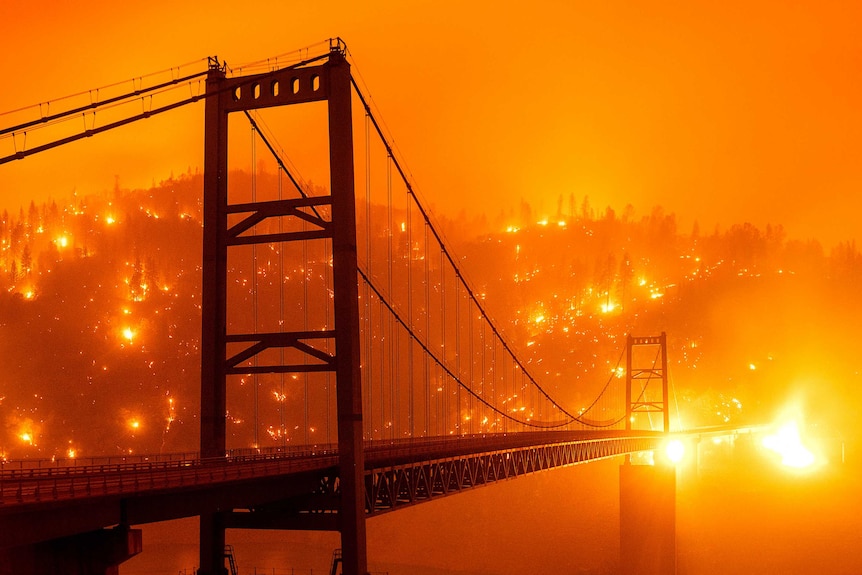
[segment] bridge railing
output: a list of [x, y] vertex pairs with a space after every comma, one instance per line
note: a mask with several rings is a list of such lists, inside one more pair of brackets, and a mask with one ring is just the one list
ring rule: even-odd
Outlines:
[[[337, 443], [323, 443], [263, 448], [237, 448], [227, 450], [223, 458], [201, 459], [199, 452], [179, 452], [160, 454], [119, 455], [94, 457], [6, 460], [0, 460], [0, 477], [21, 476], [52, 475], [52, 470], [61, 470], [64, 474], [84, 473], [115, 468], [127, 469], [161, 467], [180, 467], [205, 463], [248, 462], [276, 459], [298, 458], [337, 454]], [[639, 433], [610, 430], [543, 431], [465, 434], [434, 437], [412, 437], [392, 439], [369, 440], [364, 442], [366, 452], [370, 455], [384, 452], [388, 454], [415, 454], [418, 446], [423, 452], [432, 452], [442, 448], [450, 450], [455, 446], [474, 451], [478, 449], [495, 450], [544, 443], [585, 440], [593, 440], [604, 437], [610, 438]]]
[[276, 453], [235, 454], [224, 458], [182, 458], [155, 460], [146, 460], [109, 463], [105, 460], [96, 464], [71, 466], [5, 468], [0, 474], [0, 509], [3, 505], [128, 493], [135, 493], [159, 489], [211, 484], [220, 482], [322, 469], [336, 465], [337, 455], [334, 448], [324, 449], [317, 448]]
[[[201, 461], [199, 452], [176, 452], [161, 454], [121, 455], [90, 457], [7, 460], [0, 460], [0, 474], [11, 471], [63, 469], [72, 468], [93, 468], [123, 465], [128, 466], [155, 463], [177, 463]], [[334, 452], [337, 444], [322, 444], [318, 445], [303, 445], [266, 448], [243, 448], [231, 449], [226, 452], [225, 459], [234, 460], [264, 459], [275, 457], [300, 457], [322, 452]], [[221, 461], [222, 457], [215, 459]]]
[[[74, 459], [4, 461], [0, 467], [0, 506], [55, 500], [140, 492], [310, 471], [323, 470], [337, 465], [337, 444], [322, 444], [262, 449], [247, 448], [231, 450], [223, 457], [201, 459], [197, 452], [151, 455]], [[598, 431], [521, 432], [504, 434], [482, 434], [429, 438], [407, 438], [366, 442], [366, 462], [374, 469], [413, 464], [420, 460], [437, 461], [487, 453], [515, 451], [551, 444], [583, 444], [609, 445], [620, 439], [648, 436], [654, 439], [658, 433], [605, 430]]]

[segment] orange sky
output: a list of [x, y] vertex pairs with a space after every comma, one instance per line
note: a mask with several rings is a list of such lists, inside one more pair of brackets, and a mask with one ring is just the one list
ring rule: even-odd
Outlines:
[[[704, 232], [736, 222], [783, 223], [792, 237], [823, 239], [826, 244], [858, 237], [855, 222], [862, 181], [862, 113], [859, 71], [862, 67], [862, 3], [843, 1], [793, 2], [581, 2], [537, 0], [530, 3], [429, 1], [381, 2], [329, 1], [184, 2], [157, 0], [146, 2], [0, 2], [0, 112], [218, 54], [233, 66], [284, 53], [336, 35], [344, 38], [421, 191], [438, 212], [516, 210], [522, 197], [540, 212], [556, 213], [558, 196], [588, 197], [594, 207], [633, 205], [640, 216], [658, 204], [679, 215], [684, 233], [696, 219]], [[15, 209], [24, 202], [112, 188], [116, 174], [123, 186], [145, 186], [202, 164], [202, 104], [171, 117], [151, 120], [0, 167], [0, 206]]]

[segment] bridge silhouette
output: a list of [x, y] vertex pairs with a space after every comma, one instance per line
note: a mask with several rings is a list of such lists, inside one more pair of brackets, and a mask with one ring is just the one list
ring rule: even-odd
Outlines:
[[[670, 430], [665, 334], [627, 338], [624, 354], [596, 396], [574, 409], [543, 384], [487, 312], [484, 300], [419, 197], [359, 82], [351, 73], [346, 45], [334, 39], [326, 49], [288, 64], [267, 60], [261, 73], [244, 74], [211, 57], [207, 69], [149, 85], [134, 80], [130, 90], [58, 112], [39, 105], [35, 118], [1, 130], [0, 137], [13, 142], [14, 151], [0, 158], [0, 165], [204, 100], [205, 104], [204, 206], [202, 291], [200, 452], [47, 461], [6, 461], [0, 473], [0, 528], [8, 573], [67, 572], [70, 560], [84, 573], [106, 573], [141, 549], [140, 532], [130, 526], [185, 517], [200, 516], [200, 575], [225, 574], [225, 529], [328, 529], [341, 532], [344, 574], [366, 574], [365, 522], [369, 517], [537, 471], [660, 448]], [[329, 192], [313, 189], [300, 178], [257, 113], [262, 108], [306, 105], [325, 102], [328, 127], [330, 183]], [[250, 192], [232, 190], [228, 159], [228, 117], [237, 112], [247, 119], [262, 150], [279, 165], [278, 190], [265, 190], [252, 179]], [[251, 438], [227, 432], [227, 414], [232, 401], [243, 402], [257, 413], [263, 384], [276, 389], [276, 399], [302, 398], [281, 409], [278, 422], [266, 430], [280, 446], [262, 448], [257, 421]], [[31, 145], [40, 129], [84, 116], [84, 129]], [[303, 291], [294, 294], [284, 288], [285, 257], [295, 255]], [[101, 122], [100, 109], [114, 110], [130, 102], [144, 110]], [[357, 125], [366, 132], [359, 148], [354, 133]], [[237, 284], [247, 288], [241, 298], [228, 288]], [[302, 432], [291, 434], [289, 420]]]

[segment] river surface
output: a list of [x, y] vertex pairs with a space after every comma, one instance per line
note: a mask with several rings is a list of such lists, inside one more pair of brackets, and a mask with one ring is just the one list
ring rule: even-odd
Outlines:
[[[369, 569], [391, 575], [551, 575], [568, 574], [611, 575], [619, 571], [619, 467], [621, 458], [544, 472], [463, 493], [374, 518], [368, 522]], [[771, 574], [816, 574], [839, 575], [862, 574], [862, 465], [833, 463], [811, 473], [792, 473], [770, 460], [710, 453], [702, 455], [700, 468], [689, 466], [678, 471], [677, 520], [677, 571], [678, 575]], [[328, 573], [332, 552], [340, 544], [336, 533], [230, 530], [227, 535], [228, 543], [233, 545], [240, 575], [321, 575]], [[121, 575], [192, 575], [198, 562], [196, 518], [143, 526], [144, 552], [121, 566]]]

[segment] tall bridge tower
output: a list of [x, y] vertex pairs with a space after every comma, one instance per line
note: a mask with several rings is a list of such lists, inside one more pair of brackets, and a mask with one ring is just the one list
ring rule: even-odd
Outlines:
[[[626, 430], [632, 430], [637, 419], [642, 413], [649, 417], [653, 412], [662, 414], [662, 430], [667, 434], [670, 430], [668, 391], [667, 345], [667, 335], [663, 332], [658, 336], [627, 336], [626, 347], [627, 364], [626, 369]], [[656, 398], [654, 394], [648, 393], [648, 385], [654, 379], [660, 380], [661, 388], [661, 398]], [[638, 354], [640, 350], [655, 351], [650, 360], [649, 354]], [[636, 396], [633, 392], [633, 386], [640, 386]]]
[[[338, 510], [338, 525], [342, 538], [344, 574], [359, 575], [367, 573], [362, 425], [356, 231], [350, 70], [340, 40], [332, 44], [323, 64], [290, 67], [256, 75], [227, 78], [224, 67], [212, 60], [206, 83], [201, 391], [201, 457], [224, 457], [226, 449], [226, 377], [246, 373], [286, 373], [330, 371], [335, 374], [339, 457], [340, 506]], [[329, 129], [330, 196], [232, 204], [228, 200], [228, 117], [231, 113], [321, 101], [327, 102]], [[330, 239], [332, 244], [334, 307], [334, 329], [325, 331], [261, 333], [228, 333], [228, 254], [237, 246]], [[201, 516], [201, 575], [224, 574], [225, 514], [231, 509], [221, 509], [215, 501], [212, 511]], [[250, 234], [254, 227], [270, 218], [298, 218], [314, 229], [273, 234]], [[308, 356], [309, 361], [291, 365], [271, 363], [272, 354], [262, 357], [267, 350], [288, 349]], [[265, 365], [241, 365], [257, 355]], [[318, 208], [328, 206], [329, 219], [321, 216]]]
[[[624, 575], [663, 575], [676, 573], [676, 469], [671, 465], [631, 465], [631, 454], [627, 454], [625, 462], [619, 469], [620, 515], [620, 572]], [[653, 414], [662, 414], [662, 431], [666, 434], [670, 432], [667, 356], [667, 335], [663, 332], [658, 336], [627, 336], [626, 397], [626, 430], [632, 430], [645, 421], [651, 429], [654, 423], [649, 419]], [[654, 379], [660, 382], [660, 398], [650, 384]]]

